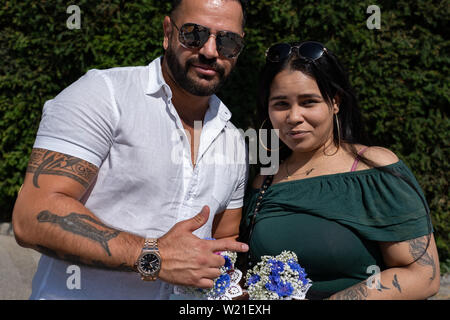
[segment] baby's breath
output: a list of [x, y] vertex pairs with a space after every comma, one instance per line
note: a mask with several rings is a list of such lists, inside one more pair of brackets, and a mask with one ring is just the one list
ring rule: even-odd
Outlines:
[[246, 281], [247, 283], [249, 296], [251, 300], [268, 300], [291, 299], [304, 299], [307, 291], [311, 285], [311, 280], [307, 278], [305, 271], [298, 263], [296, 254], [290, 251], [283, 251], [279, 256], [262, 256], [260, 262], [247, 272]]

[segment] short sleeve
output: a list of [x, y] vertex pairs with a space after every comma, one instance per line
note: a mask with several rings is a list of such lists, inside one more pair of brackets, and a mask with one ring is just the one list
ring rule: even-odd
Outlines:
[[355, 222], [362, 222], [358, 227], [359, 232], [369, 239], [379, 241], [404, 241], [433, 233], [429, 208], [422, 190], [410, 169], [401, 162], [396, 166], [392, 166], [389, 171], [379, 173], [381, 174], [366, 178], [367, 185], [362, 188], [363, 194], [361, 206], [366, 208], [366, 214], [364, 218], [358, 221], [355, 216]]
[[231, 199], [226, 209], [235, 209], [243, 207], [246, 188], [249, 173], [248, 156], [248, 149], [246, 148], [244, 142], [245, 155], [245, 159], [242, 159], [242, 163], [239, 164], [240, 168], [240, 179], [235, 190], [232, 195]]
[[82, 159], [100, 167], [110, 150], [114, 137], [114, 129], [118, 121], [118, 113], [114, 98], [113, 88], [109, 79], [100, 70], [92, 70], [65, 89], [53, 99], [45, 103], [41, 120], [36, 139], [33, 147], [46, 149], [70, 155]]

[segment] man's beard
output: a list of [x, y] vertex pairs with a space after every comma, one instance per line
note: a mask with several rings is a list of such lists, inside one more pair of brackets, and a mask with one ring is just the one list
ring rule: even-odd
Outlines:
[[[225, 76], [225, 69], [217, 63], [216, 59], [208, 59], [199, 54], [198, 57], [194, 57], [187, 60], [184, 67], [180, 63], [170, 45], [165, 52], [164, 58], [167, 59], [167, 64], [177, 84], [183, 89], [193, 95], [198, 96], [210, 96], [217, 92], [224, 84], [228, 76]], [[195, 64], [201, 64], [206, 65], [212, 68], [217, 72], [218, 80], [213, 80], [214, 77], [210, 77], [206, 75], [198, 75], [199, 78], [210, 80], [208, 85], [202, 85], [194, 79], [188, 75], [188, 70]]]

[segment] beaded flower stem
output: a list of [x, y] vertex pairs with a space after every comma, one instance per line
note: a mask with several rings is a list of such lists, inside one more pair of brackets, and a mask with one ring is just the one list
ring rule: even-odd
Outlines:
[[[251, 238], [253, 231], [256, 219], [257, 214], [260, 210], [263, 196], [266, 192], [268, 188], [272, 183], [274, 176], [270, 175], [265, 178], [265, 179], [261, 188], [260, 188], [258, 196], [256, 202], [255, 208], [252, 216], [251, 221], [249, 228], [250, 228], [248, 239], [248, 243], [250, 243]], [[246, 259], [249, 269], [251, 266], [251, 262], [250, 249], [247, 253], [247, 259]]]

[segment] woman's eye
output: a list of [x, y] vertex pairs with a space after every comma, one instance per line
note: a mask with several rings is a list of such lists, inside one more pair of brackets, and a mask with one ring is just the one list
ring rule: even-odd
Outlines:
[[287, 107], [290, 105], [287, 102], [283, 101], [279, 101], [275, 103], [271, 106], [279, 108], [285, 107]]
[[305, 100], [301, 102], [301, 105], [304, 106], [312, 106], [319, 102], [319, 101], [311, 99], [312, 100]]

